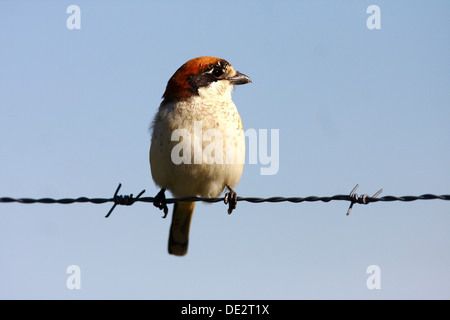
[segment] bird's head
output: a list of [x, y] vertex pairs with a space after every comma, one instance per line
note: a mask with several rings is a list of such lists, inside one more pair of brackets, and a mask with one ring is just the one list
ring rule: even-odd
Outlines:
[[166, 101], [186, 101], [195, 96], [217, 98], [229, 96], [234, 86], [251, 82], [249, 77], [235, 70], [230, 63], [223, 59], [207, 56], [203, 56], [192, 59], [188, 61], [179, 68], [170, 79], [165, 90], [163, 97]]

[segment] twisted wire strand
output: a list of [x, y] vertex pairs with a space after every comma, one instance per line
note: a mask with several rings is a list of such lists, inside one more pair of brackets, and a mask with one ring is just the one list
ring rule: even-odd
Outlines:
[[[349, 214], [354, 203], [365, 204], [376, 202], [387, 202], [398, 201], [409, 202], [419, 200], [432, 200], [436, 199], [445, 200], [450, 200], [450, 195], [443, 195], [425, 194], [417, 196], [389, 196], [377, 197], [382, 190], [378, 191], [375, 195], [371, 197], [367, 195], [358, 196], [355, 192], [359, 185], [356, 186], [349, 195], [343, 195], [325, 196], [289, 197], [277, 196], [265, 198], [257, 197], [237, 197], [236, 201], [243, 201], [251, 203], [273, 203], [288, 202], [292, 203], [313, 202], [347, 201], [351, 202], [347, 215]], [[117, 194], [122, 184], [119, 184], [113, 198], [91, 198], [85, 197], [56, 199], [50, 198], [39, 198], [41, 199], [24, 198], [0, 197], [0, 203], [12, 203], [14, 202], [27, 204], [40, 203], [48, 204], [55, 203], [63, 204], [82, 203], [86, 203], [101, 204], [109, 202], [115, 203], [106, 216], [107, 218], [117, 205], [131, 205], [137, 202], [155, 203], [155, 201], [162, 200], [155, 197], [141, 197], [145, 190], [141, 191], [135, 199], [132, 194], [123, 196]], [[224, 198], [183, 197], [185, 198], [170, 198], [164, 199], [164, 205], [183, 201], [196, 202], [200, 201], [210, 203], [224, 202]]]
[[[333, 196], [327, 196], [319, 197], [315, 196], [301, 197], [281, 197], [281, 196], [265, 198], [253, 197], [237, 197], [237, 201], [242, 201], [252, 203], [260, 203], [267, 202], [271, 203], [288, 202], [292, 203], [311, 202], [328, 202], [337, 200], [348, 201], [352, 201], [352, 198], [348, 195], [335, 195]], [[44, 198], [35, 199], [29, 198], [22, 198], [0, 197], [0, 203], [13, 203], [13, 202], [26, 204], [43, 203], [48, 204], [57, 203], [62, 204], [85, 203], [101, 204], [109, 202], [114, 202], [116, 198], [89, 198], [85, 197], [73, 198], [64, 198], [60, 199]], [[365, 201], [366, 203], [377, 202], [389, 202], [398, 201], [409, 202], [419, 200], [432, 200], [436, 199], [445, 200], [450, 200], [450, 195], [441, 195], [426, 194], [418, 196], [403, 196], [399, 197], [395, 196], [384, 196], [379, 198], [367, 197]], [[183, 201], [196, 202], [200, 201], [210, 203], [224, 202], [222, 198], [185, 197], [187, 198], [167, 198], [165, 203], [170, 204]], [[134, 202], [148, 202], [153, 203], [155, 199], [154, 197], [143, 197], [138, 199], [134, 199]]]

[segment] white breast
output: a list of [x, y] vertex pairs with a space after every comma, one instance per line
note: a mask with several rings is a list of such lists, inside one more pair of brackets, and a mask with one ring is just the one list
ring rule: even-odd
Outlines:
[[[191, 196], [214, 197], [219, 196], [226, 186], [234, 187], [239, 182], [242, 172], [245, 153], [245, 142], [242, 122], [235, 105], [231, 99], [231, 85], [224, 85], [220, 82], [215, 82], [213, 87], [209, 86], [188, 102], [168, 103], [162, 103], [154, 120], [151, 146], [150, 151], [150, 160], [152, 175], [156, 184], [169, 190], [177, 197]], [[189, 133], [191, 146], [190, 163], [174, 164], [172, 150], [181, 142], [172, 140], [172, 133], [178, 129], [186, 129], [185, 133]], [[221, 150], [222, 154], [222, 163], [217, 152], [218, 135], [222, 136]], [[200, 142], [194, 151], [194, 141]], [[199, 162], [199, 152], [203, 153]], [[201, 133], [198, 132], [200, 123]], [[219, 90], [222, 94], [217, 94]]]

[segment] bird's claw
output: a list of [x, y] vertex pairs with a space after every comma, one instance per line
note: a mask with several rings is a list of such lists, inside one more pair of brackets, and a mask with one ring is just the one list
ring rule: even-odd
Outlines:
[[226, 193], [224, 199], [224, 203], [227, 204], [228, 204], [228, 214], [231, 214], [234, 209], [236, 209], [237, 201], [237, 193], [231, 188], [227, 186], [229, 192]]
[[153, 202], [154, 206], [160, 209], [161, 210], [163, 210], [164, 214], [162, 217], [162, 218], [166, 218], [166, 217], [168, 213], [168, 208], [166, 203], [165, 190], [166, 189], [162, 188], [155, 197]]

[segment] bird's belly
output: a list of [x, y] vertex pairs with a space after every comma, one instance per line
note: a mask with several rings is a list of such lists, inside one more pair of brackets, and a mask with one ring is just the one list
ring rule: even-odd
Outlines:
[[206, 113], [195, 110], [188, 112], [174, 112], [155, 123], [150, 152], [150, 160], [153, 179], [160, 186], [170, 190], [174, 196], [179, 197], [189, 196], [218, 197], [226, 186], [233, 187], [237, 185], [242, 173], [245, 155], [245, 139], [241, 119], [232, 101], [230, 105], [224, 105], [222, 109], [210, 111]]

